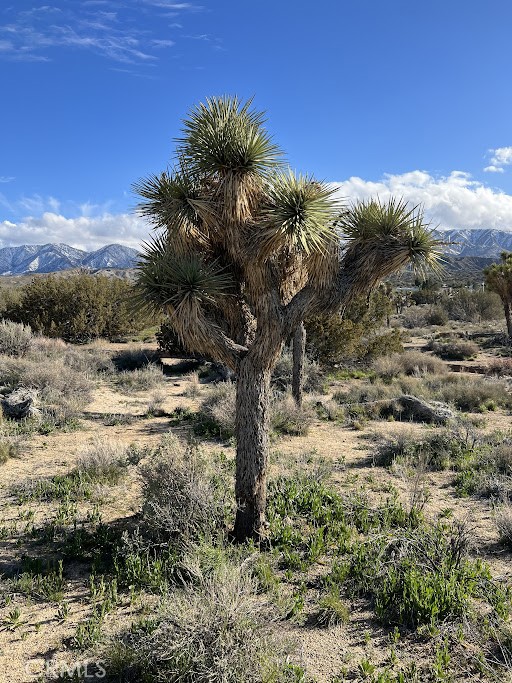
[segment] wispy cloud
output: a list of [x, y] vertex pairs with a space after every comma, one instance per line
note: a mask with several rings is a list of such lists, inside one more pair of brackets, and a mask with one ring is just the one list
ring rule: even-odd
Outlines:
[[504, 173], [504, 168], [512, 163], [512, 146], [508, 146], [489, 150], [490, 160], [490, 164], [484, 168], [484, 172], [500, 173]]
[[4, 184], [9, 183], [15, 180], [15, 177], [13, 176], [0, 176], [0, 184]]
[[162, 51], [174, 47], [176, 35], [169, 35], [173, 28], [175, 34], [179, 26], [171, 27], [162, 21], [158, 21], [158, 16], [171, 9], [176, 13], [202, 9], [193, 3], [175, 3], [164, 0], [143, 0], [142, 7], [140, 0], [127, 0], [107, 2], [103, 0], [86, 0], [80, 3], [70, 3], [58, 2], [59, 6], [45, 5], [19, 12], [15, 7], [6, 8], [3, 13], [9, 20], [3, 23], [0, 18], [0, 58], [21, 61], [46, 61], [56, 58], [59, 50], [71, 49], [91, 52], [118, 63], [137, 65], [150, 64], [158, 60]]

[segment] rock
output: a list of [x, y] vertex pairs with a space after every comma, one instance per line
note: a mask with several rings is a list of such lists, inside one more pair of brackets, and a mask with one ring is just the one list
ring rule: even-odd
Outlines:
[[27, 389], [22, 387], [13, 391], [2, 399], [2, 405], [3, 412], [6, 417], [14, 419], [22, 419], [39, 415], [39, 411], [35, 405], [37, 398], [37, 393], [33, 390]]
[[402, 418], [423, 422], [442, 424], [450, 420], [455, 418], [455, 414], [449, 407], [442, 403], [436, 401], [428, 402], [411, 395], [402, 395], [394, 401], [394, 408], [400, 414]]

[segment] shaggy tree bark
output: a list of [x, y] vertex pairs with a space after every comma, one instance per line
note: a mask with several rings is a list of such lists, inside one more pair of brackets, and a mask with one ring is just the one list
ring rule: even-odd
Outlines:
[[512, 327], [511, 310], [510, 305], [507, 301], [505, 304], [504, 302], [504, 310], [506, 322], [508, 336], [512, 339]]
[[236, 483], [235, 488], [237, 507], [234, 535], [237, 540], [242, 541], [247, 538], [254, 538], [260, 535], [264, 525], [266, 502], [266, 481], [269, 435], [269, 422], [270, 370], [264, 367], [249, 353], [240, 363], [237, 381], [235, 430], [237, 442], [236, 465]]
[[305, 353], [306, 339], [306, 329], [302, 321], [294, 333], [293, 338], [293, 365], [292, 388], [292, 394], [297, 406], [302, 407], [303, 400], [304, 378]]

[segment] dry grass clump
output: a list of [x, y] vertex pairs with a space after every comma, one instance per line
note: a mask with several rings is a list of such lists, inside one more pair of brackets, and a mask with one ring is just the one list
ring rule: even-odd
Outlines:
[[111, 644], [105, 655], [107, 673], [129, 683], [161, 683], [173, 681], [188, 683], [283, 683], [302, 680], [295, 676], [291, 677], [290, 672], [297, 669], [286, 663], [286, 652], [270, 632], [272, 613], [263, 601], [255, 599], [256, 586], [251, 578], [236, 567], [224, 564], [195, 587], [187, 587], [172, 594], [162, 605], [155, 618], [136, 625], [125, 635]]
[[486, 374], [499, 377], [504, 376], [508, 377], [512, 376], [512, 358], [495, 358], [490, 361], [487, 365], [486, 370]]
[[233, 382], [222, 382], [210, 387], [207, 394], [202, 401], [197, 417], [197, 431], [204, 434], [208, 434], [222, 438], [229, 438], [233, 436], [235, 431], [236, 386]]
[[189, 381], [188, 382], [184, 392], [184, 395], [189, 398], [195, 398], [199, 396], [201, 392], [201, 385], [198, 371], [190, 372], [185, 379]]
[[505, 501], [502, 505], [497, 508], [495, 512], [495, 520], [496, 526], [499, 536], [500, 542], [512, 548], [512, 507], [509, 501]]
[[30, 326], [5, 320], [0, 320], [0, 354], [11, 356], [23, 356], [27, 353], [31, 346], [33, 339], [32, 331]]
[[414, 376], [419, 377], [429, 374], [442, 374], [446, 373], [446, 367], [442, 361], [437, 358], [419, 351], [407, 351], [403, 353], [393, 354], [389, 356], [376, 359], [373, 364], [373, 368], [377, 375], [388, 382], [402, 375]]
[[182, 444], [174, 435], [170, 434], [165, 437], [160, 446], [150, 459], [141, 466], [143, 506], [142, 511], [142, 525], [149, 535], [159, 541], [167, 543], [171, 540], [182, 545], [206, 537], [211, 537], [224, 530], [227, 515], [231, 510], [231, 493], [225, 479], [212, 462], [203, 455], [199, 449]]
[[86, 374], [74, 370], [66, 366], [62, 359], [55, 359], [51, 362], [41, 362], [30, 357], [20, 358], [12, 358], [4, 357], [0, 365], [0, 384], [12, 391], [20, 386], [37, 391], [39, 399], [42, 404], [43, 408], [65, 409], [72, 412], [78, 410], [91, 400], [94, 383]]
[[91, 481], [112, 484], [117, 484], [123, 473], [127, 463], [127, 448], [118, 442], [102, 440], [98, 438], [90, 445], [83, 450], [78, 456], [76, 470], [80, 475], [84, 476]]
[[299, 408], [291, 395], [287, 393], [283, 395], [276, 395], [271, 405], [271, 415], [270, 420], [272, 428], [277, 434], [283, 434], [295, 436], [303, 436], [307, 434], [313, 420], [313, 412], [310, 406], [305, 405]]
[[479, 351], [479, 347], [473, 342], [465, 340], [452, 339], [443, 342], [433, 341], [429, 343], [428, 348], [436, 355], [445, 360], [457, 361], [468, 360], [476, 357]]
[[[280, 391], [284, 392], [290, 388], [292, 383], [293, 367], [293, 360], [291, 351], [285, 350], [277, 362], [272, 374], [272, 383], [273, 387]], [[324, 374], [321, 369], [320, 365], [306, 356], [304, 362], [304, 389], [306, 392], [319, 393], [326, 393], [326, 383]]]
[[436, 399], [450, 404], [463, 411], [470, 412], [482, 412], [488, 410], [494, 410], [498, 407], [510, 407], [512, 403], [512, 397], [509, 392], [509, 387], [505, 381], [494, 378], [460, 376], [455, 374], [440, 378], [430, 378], [425, 381], [426, 387]]
[[130, 371], [122, 371], [113, 377], [114, 384], [121, 392], [142, 391], [146, 391], [162, 385], [166, 381], [161, 367], [153, 364], [147, 364], [144, 367]]
[[150, 395], [147, 407], [147, 416], [161, 417], [166, 414], [163, 405], [166, 399], [166, 394], [159, 390], [155, 390]]
[[21, 448], [21, 442], [20, 438], [14, 435], [5, 435], [0, 432], [0, 464], [4, 463], [11, 458], [18, 457], [20, 456]]

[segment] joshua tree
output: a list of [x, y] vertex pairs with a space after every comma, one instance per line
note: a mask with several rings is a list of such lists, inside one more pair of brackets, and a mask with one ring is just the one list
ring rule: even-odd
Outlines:
[[512, 305], [512, 253], [502, 252], [500, 262], [490, 266], [484, 270], [486, 284], [488, 288], [498, 294], [502, 302], [506, 321], [508, 337], [512, 338], [512, 317], [511, 313]]
[[435, 261], [435, 242], [423, 223], [421, 213], [399, 201], [368, 201], [343, 209], [335, 197], [335, 188], [307, 176], [297, 175], [283, 167], [280, 152], [265, 129], [263, 116], [235, 98], [214, 98], [194, 108], [184, 122], [183, 137], [177, 141], [176, 168], [140, 181], [134, 188], [142, 200], [138, 211], [162, 232], [147, 243], [138, 268], [139, 299], [160, 311], [164, 310], [185, 347], [221, 361], [236, 373], [236, 491], [237, 511], [234, 532], [236, 539], [261, 536], [265, 520], [270, 376], [285, 341], [290, 338], [309, 314], [342, 310], [355, 296], [368, 295], [381, 279], [410, 262], [419, 267]]

